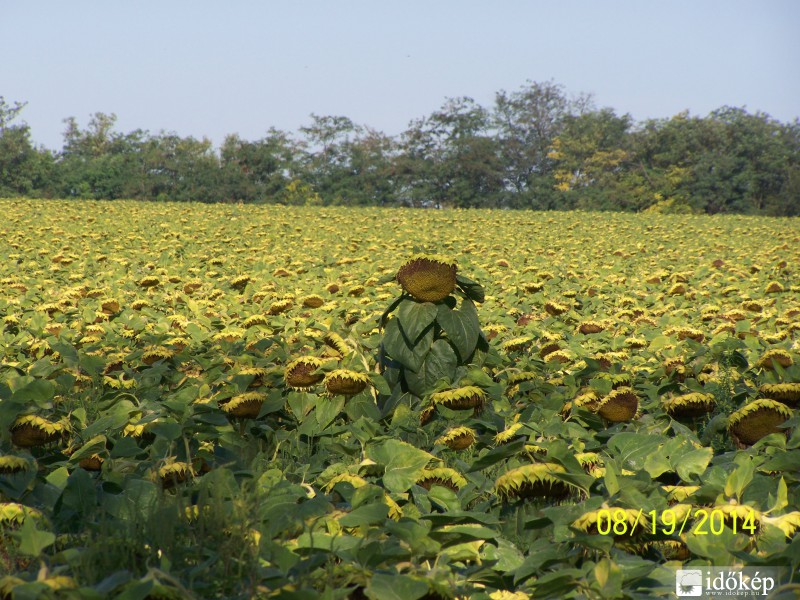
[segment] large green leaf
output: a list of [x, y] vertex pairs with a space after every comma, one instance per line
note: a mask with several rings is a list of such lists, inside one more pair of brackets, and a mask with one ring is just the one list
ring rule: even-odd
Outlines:
[[480, 334], [480, 325], [474, 304], [468, 299], [464, 299], [459, 309], [452, 310], [444, 304], [439, 305], [436, 319], [457, 351], [461, 362], [466, 362], [475, 350]]
[[431, 391], [439, 379], [444, 379], [453, 380], [458, 363], [458, 358], [455, 352], [448, 342], [442, 338], [434, 342], [429, 351], [425, 356], [422, 364], [418, 371], [423, 389], [417, 390], [411, 390], [419, 396], [423, 396]]
[[434, 457], [430, 454], [410, 444], [394, 439], [389, 439], [378, 444], [368, 446], [366, 451], [367, 457], [384, 466], [385, 470], [382, 482], [389, 491], [397, 493], [406, 492], [418, 479], [423, 469]]
[[406, 368], [416, 372], [421, 368], [424, 359], [433, 341], [433, 332], [431, 328], [412, 346], [398, 319], [391, 319], [386, 327], [383, 342], [384, 351], [394, 360], [399, 362]]
[[437, 316], [437, 306], [429, 302], [418, 302], [410, 298], [406, 298], [400, 304], [397, 317], [404, 333], [413, 346], [423, 331], [433, 323]]
[[382, 574], [378, 573], [373, 575], [368, 584], [366, 590], [366, 595], [373, 600], [416, 600], [425, 596], [428, 592], [428, 585], [423, 581], [418, 580], [406, 575], [398, 574]]

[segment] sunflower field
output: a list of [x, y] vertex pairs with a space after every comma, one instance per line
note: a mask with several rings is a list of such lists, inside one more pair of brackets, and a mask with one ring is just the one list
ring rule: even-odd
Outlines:
[[[676, 567], [698, 565], [783, 566], [791, 577], [800, 565], [800, 220], [757, 217], [257, 206], [77, 201], [0, 200], [0, 580], [0, 598], [237, 598], [414, 600], [418, 599], [647, 598], [674, 593]], [[796, 574], [781, 584], [790, 592], [800, 584]]]

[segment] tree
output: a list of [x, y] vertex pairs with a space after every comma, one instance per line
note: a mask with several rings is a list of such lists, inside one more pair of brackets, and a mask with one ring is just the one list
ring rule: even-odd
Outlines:
[[504, 189], [501, 165], [496, 141], [490, 131], [489, 112], [469, 97], [449, 98], [441, 108], [425, 118], [414, 121], [404, 134], [398, 164], [401, 188], [400, 193], [408, 204], [415, 205], [431, 202], [439, 206], [470, 207], [500, 205]]
[[554, 161], [555, 188], [566, 197], [562, 204], [572, 207], [583, 208], [629, 210], [633, 208], [636, 200], [623, 193], [619, 183], [630, 155], [626, 149], [628, 133], [632, 121], [630, 115], [618, 116], [610, 107], [577, 115], [569, 115], [564, 118], [561, 132], [553, 141], [548, 158]]
[[47, 194], [49, 185], [54, 177], [54, 158], [50, 152], [34, 147], [30, 135], [30, 127], [25, 123], [13, 124], [27, 103], [16, 102], [11, 106], [0, 95], [0, 196], [37, 196]]
[[505, 185], [516, 197], [514, 205], [519, 207], [554, 208], [553, 178], [554, 164], [550, 154], [553, 142], [561, 132], [566, 118], [571, 115], [578, 115], [588, 110], [592, 104], [590, 96], [584, 95], [569, 100], [561, 86], [551, 82], [529, 82], [519, 90], [509, 93], [503, 90], [496, 94], [492, 121], [499, 147]]

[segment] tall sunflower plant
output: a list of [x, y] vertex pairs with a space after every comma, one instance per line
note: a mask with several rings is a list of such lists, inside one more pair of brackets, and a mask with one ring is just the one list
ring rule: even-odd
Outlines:
[[484, 301], [484, 292], [481, 285], [459, 274], [456, 262], [449, 258], [433, 254], [416, 254], [407, 260], [393, 277], [402, 288], [400, 295], [392, 301], [381, 317], [383, 336], [379, 351], [378, 364], [393, 394], [381, 406], [386, 417], [406, 398], [413, 406], [420, 407], [422, 399], [449, 387], [463, 385], [492, 386], [492, 380], [481, 368], [489, 350], [489, 345], [481, 329], [475, 304]]

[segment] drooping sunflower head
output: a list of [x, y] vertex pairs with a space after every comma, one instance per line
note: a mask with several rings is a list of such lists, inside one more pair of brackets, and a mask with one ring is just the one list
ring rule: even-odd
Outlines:
[[444, 445], [453, 450], [463, 450], [473, 445], [476, 438], [476, 434], [474, 430], [466, 426], [463, 426], [450, 429], [446, 432], [435, 441], [436, 444]]
[[784, 368], [790, 367], [794, 362], [790, 353], [784, 349], [777, 348], [766, 351], [757, 362], [757, 366], [773, 371], [775, 362]]
[[305, 356], [296, 359], [287, 365], [284, 375], [284, 379], [287, 386], [297, 390], [305, 390], [309, 389], [324, 379], [324, 373], [314, 373], [322, 366], [323, 361], [317, 357], [309, 356]]
[[533, 338], [526, 336], [525, 336], [508, 339], [501, 343], [501, 349], [507, 353], [524, 351], [527, 348], [533, 343]]
[[764, 398], [753, 401], [730, 415], [728, 422], [728, 429], [737, 447], [744, 448], [752, 445], [765, 436], [774, 433], [786, 433], [786, 430], [778, 429], [780, 425], [791, 417], [792, 412], [790, 408], [780, 402]]
[[42, 417], [35, 415], [25, 415], [17, 418], [11, 427], [12, 439], [12, 443], [19, 447], [35, 447], [44, 445], [55, 441], [63, 437], [66, 433], [66, 427], [64, 423], [50, 421]]
[[760, 395], [767, 398], [779, 401], [789, 406], [795, 407], [800, 404], [800, 383], [779, 383], [777, 384], [765, 384], [759, 387], [759, 391]]
[[504, 444], [512, 440], [516, 436], [518, 435], [524, 424], [519, 422], [514, 422], [505, 429], [495, 435], [494, 440], [495, 444], [498, 445]]
[[370, 382], [369, 376], [363, 373], [358, 372], [345, 369], [337, 369], [328, 373], [324, 379], [324, 384], [329, 395], [340, 395], [351, 396], [362, 392]]
[[690, 419], [707, 414], [714, 410], [716, 403], [715, 397], [711, 394], [696, 392], [692, 392], [668, 399], [662, 402], [662, 407], [669, 416], [679, 420], [682, 419]]
[[627, 386], [623, 386], [613, 390], [599, 402], [596, 411], [600, 415], [607, 420], [616, 423], [623, 422], [627, 422], [635, 418], [638, 410], [639, 401], [633, 389]]
[[340, 335], [334, 332], [328, 331], [323, 337], [323, 341], [327, 347], [341, 357], [348, 355], [351, 351], [351, 349]]
[[449, 409], [458, 410], [464, 410], [468, 409], [481, 410], [486, 402], [486, 392], [482, 389], [476, 386], [464, 386], [457, 388], [443, 391], [432, 394], [431, 401], [434, 406], [443, 406]]
[[151, 365], [160, 360], [166, 360], [173, 356], [175, 353], [173, 349], [163, 346], [157, 346], [153, 345], [145, 349], [141, 357], [142, 362], [147, 365]]
[[761, 516], [762, 521], [779, 529], [783, 532], [788, 540], [792, 539], [795, 534], [800, 527], [800, 511], [794, 511], [775, 517]]
[[324, 305], [324, 301], [323, 297], [316, 294], [312, 294], [304, 297], [300, 301], [302, 305], [307, 308], [318, 308]]
[[168, 489], [185, 482], [194, 476], [194, 472], [192, 466], [185, 462], [173, 462], [163, 466], [158, 470], [157, 475], [164, 489]]
[[449, 296], [455, 288], [457, 267], [455, 261], [436, 255], [428, 255], [418, 254], [409, 259], [397, 272], [396, 278], [405, 292], [422, 302], [438, 302]]
[[282, 300], [271, 303], [271, 304], [266, 314], [272, 315], [276, 315], [287, 311], [291, 308], [293, 304], [291, 300], [286, 299]]
[[672, 485], [665, 485], [661, 487], [667, 494], [667, 500], [668, 504], [673, 505], [677, 503], [682, 503], [699, 490], [700, 486]]
[[262, 314], [255, 314], [246, 318], [242, 323], [242, 327], [246, 329], [260, 325], [265, 327], [268, 323], [268, 320], [266, 316]]
[[605, 324], [599, 321], [593, 320], [589, 320], [583, 322], [579, 324], [578, 329], [579, 333], [586, 335], [595, 334], [602, 332], [606, 328]]
[[240, 275], [234, 278], [230, 282], [230, 286], [235, 289], [239, 291], [243, 291], [252, 278], [249, 275], [245, 274], [244, 275]]
[[230, 416], [241, 419], [252, 419], [257, 417], [261, 409], [263, 403], [266, 399], [267, 395], [261, 392], [252, 391], [236, 395], [227, 402], [222, 405], [222, 410]]
[[500, 476], [495, 483], [495, 492], [503, 501], [512, 501], [516, 499], [539, 498], [546, 498], [554, 500], [562, 500], [579, 490], [572, 485], [559, 479], [554, 475], [567, 472], [562, 466], [554, 463], [536, 463], [515, 468]]
[[416, 483], [429, 491], [434, 485], [439, 485], [450, 489], [455, 492], [467, 484], [467, 480], [456, 470], [448, 467], [437, 467], [435, 468], [427, 468], [422, 471], [417, 479]]
[[551, 300], [546, 302], [544, 306], [545, 311], [552, 316], [557, 316], [565, 313], [569, 311], [569, 306]]
[[31, 463], [22, 457], [10, 455], [0, 456], [0, 474], [13, 474], [28, 471], [31, 467]]

